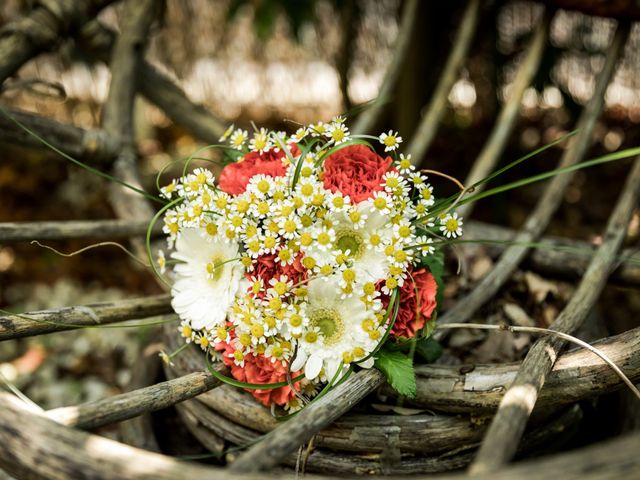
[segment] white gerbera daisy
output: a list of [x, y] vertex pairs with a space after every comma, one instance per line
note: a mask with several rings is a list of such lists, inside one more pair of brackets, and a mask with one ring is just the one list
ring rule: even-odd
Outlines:
[[292, 372], [304, 367], [306, 378], [313, 379], [321, 375], [322, 369], [325, 377], [331, 379], [337, 373], [341, 363], [347, 365], [357, 357], [362, 357], [374, 350], [381, 336], [379, 331], [373, 335], [368, 326], [373, 324], [372, 319], [380, 308], [380, 302], [376, 300], [373, 308], [369, 308], [356, 296], [342, 298], [339, 286], [341, 276], [337, 275], [328, 279], [317, 279], [309, 281], [308, 290], [308, 302], [305, 307], [305, 312], [309, 322], [309, 331], [318, 332], [310, 342], [305, 336], [300, 343], [297, 356], [291, 367]]
[[191, 327], [197, 330], [202, 329], [213, 330], [224, 324], [228, 310], [233, 302], [243, 277], [243, 267], [239, 261], [234, 261], [239, 255], [239, 245], [235, 242], [226, 242], [217, 236], [205, 238], [198, 229], [183, 229], [176, 242], [176, 251], [170, 256], [181, 262], [175, 266], [174, 271], [176, 279], [172, 289], [172, 305], [177, 314], [183, 319], [191, 322]]

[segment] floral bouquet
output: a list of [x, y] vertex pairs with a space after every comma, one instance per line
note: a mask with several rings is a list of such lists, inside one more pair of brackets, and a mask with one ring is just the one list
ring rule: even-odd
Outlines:
[[[230, 127], [224, 137], [227, 162], [216, 181], [211, 171], [200, 167], [161, 189], [161, 194], [171, 202], [162, 210], [171, 259], [160, 258], [161, 268], [173, 263], [172, 304], [182, 321], [180, 331], [186, 342], [196, 342], [214, 360], [223, 361], [233, 378], [209, 369], [222, 380], [248, 389], [264, 406], [280, 406], [292, 413], [304, 406], [311, 398], [337, 384], [355, 368], [370, 368], [375, 364], [402, 395], [415, 395], [413, 356], [432, 332], [441, 291], [442, 259], [440, 245], [461, 234], [462, 219], [448, 209], [454, 202], [436, 202], [426, 174], [416, 170], [409, 155], [397, 154], [402, 138], [392, 130], [377, 137], [350, 135], [343, 117], [299, 128], [293, 135], [259, 129], [250, 139], [247, 131]], [[379, 155], [370, 141], [380, 142], [385, 156]]]

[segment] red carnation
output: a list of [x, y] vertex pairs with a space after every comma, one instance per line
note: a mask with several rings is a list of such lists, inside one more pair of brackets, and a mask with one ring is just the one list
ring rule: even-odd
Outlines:
[[[216, 345], [216, 350], [223, 351], [222, 360], [229, 368], [233, 377], [239, 381], [248, 383], [265, 384], [276, 383], [286, 381], [287, 368], [279, 361], [273, 362], [264, 355], [245, 354], [244, 359], [244, 367], [237, 366], [233, 360], [233, 356], [234, 348], [229, 343], [221, 342]], [[283, 406], [296, 396], [294, 391], [288, 386], [262, 390], [244, 389], [250, 393], [261, 403], [267, 407], [274, 403], [278, 405]], [[300, 372], [291, 372], [291, 378], [299, 376]], [[298, 391], [300, 388], [300, 383], [297, 382], [293, 384]]]
[[246, 276], [249, 280], [253, 276], [259, 277], [264, 283], [264, 289], [258, 295], [261, 299], [266, 293], [266, 289], [269, 288], [269, 281], [273, 278], [279, 278], [284, 274], [295, 284], [307, 279], [308, 272], [301, 263], [302, 254], [299, 254], [289, 266], [275, 261], [278, 255], [274, 254], [268, 255], [262, 255], [256, 258], [254, 262], [254, 272], [246, 272]]
[[[426, 321], [430, 319], [436, 306], [437, 284], [432, 274], [425, 267], [421, 269], [407, 272], [410, 274], [399, 291], [400, 301], [398, 312], [395, 323], [390, 333], [393, 336], [411, 338], [425, 325]], [[383, 297], [383, 305], [386, 310], [390, 297]]]
[[[286, 172], [287, 168], [282, 161], [286, 154], [281, 149], [276, 152], [274, 148], [270, 150], [262, 153], [256, 152], [249, 152], [239, 161], [225, 166], [222, 171], [218, 179], [218, 187], [223, 191], [232, 195], [238, 195], [245, 191], [250, 179], [257, 174], [262, 174], [274, 177], [284, 176]], [[290, 148], [292, 155], [296, 156], [300, 154], [299, 148], [295, 145], [291, 145]]]
[[344, 195], [350, 197], [353, 202], [357, 203], [372, 197], [374, 192], [383, 190], [383, 175], [388, 171], [392, 161], [391, 156], [384, 159], [377, 154], [368, 147], [363, 145], [354, 145], [342, 148], [325, 159], [324, 166], [324, 187], [333, 192], [338, 191]]

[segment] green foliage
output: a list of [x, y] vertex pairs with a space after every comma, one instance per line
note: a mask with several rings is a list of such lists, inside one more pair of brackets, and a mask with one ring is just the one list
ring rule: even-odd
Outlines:
[[382, 349], [378, 352], [375, 365], [385, 376], [389, 384], [401, 395], [411, 398], [415, 397], [417, 388], [416, 383], [416, 378], [412, 359], [399, 351], [391, 351], [386, 349]]
[[[424, 337], [417, 339], [415, 347], [415, 352], [423, 358], [426, 363], [432, 363], [436, 361], [443, 353], [443, 349], [439, 342], [432, 337]], [[435, 322], [428, 322], [434, 324], [435, 326]]]
[[[443, 279], [444, 271], [444, 251], [438, 247], [433, 254], [423, 257], [421, 264], [427, 267], [432, 274], [437, 284], [436, 301], [436, 313], [440, 310], [442, 300], [443, 300], [444, 283]], [[432, 321], [427, 324], [432, 323], [436, 323]]]

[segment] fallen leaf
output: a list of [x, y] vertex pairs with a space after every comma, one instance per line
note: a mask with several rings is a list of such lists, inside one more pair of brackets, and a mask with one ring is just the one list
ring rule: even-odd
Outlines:
[[549, 293], [556, 294], [559, 292], [556, 284], [541, 277], [531, 272], [525, 272], [525, 282], [530, 293], [533, 294], [536, 303], [540, 303], [545, 300], [545, 299]]
[[515, 325], [520, 326], [535, 326], [535, 321], [518, 305], [514, 303], [508, 303], [503, 306], [503, 310], [508, 319]]

